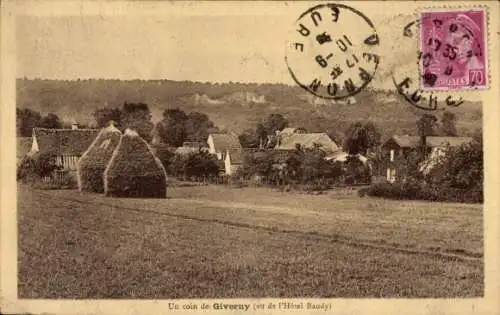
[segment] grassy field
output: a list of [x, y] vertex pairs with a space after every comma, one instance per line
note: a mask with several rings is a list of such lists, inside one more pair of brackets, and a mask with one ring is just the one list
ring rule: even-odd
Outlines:
[[357, 197], [354, 192], [344, 190], [318, 196], [283, 193], [261, 188], [230, 189], [218, 186], [172, 187], [166, 200], [142, 199], [115, 199], [69, 191], [40, 191], [19, 185], [19, 254], [19, 297], [24, 298], [199, 298], [292, 297], [470, 297], [483, 295], [483, 251], [482, 206], [446, 203], [407, 202]]

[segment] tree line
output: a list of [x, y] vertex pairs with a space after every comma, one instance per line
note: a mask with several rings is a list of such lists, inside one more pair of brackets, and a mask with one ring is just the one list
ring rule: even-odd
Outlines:
[[[118, 128], [130, 128], [136, 130], [146, 141], [151, 141], [155, 135], [161, 143], [174, 147], [179, 147], [186, 141], [204, 143], [210, 133], [227, 132], [218, 128], [215, 124], [206, 114], [195, 111], [188, 113], [178, 108], [169, 108], [164, 110], [162, 120], [155, 124], [151, 121], [152, 117], [150, 108], [146, 103], [138, 102], [126, 102], [120, 107], [105, 107], [96, 109], [92, 114], [96, 123], [91, 126], [79, 126], [83, 128], [87, 127], [100, 128], [108, 126], [112, 120]], [[367, 155], [369, 150], [380, 145], [381, 137], [380, 131], [373, 121], [359, 121], [351, 124], [346, 130], [342, 140], [335, 134], [328, 135], [347, 152], [352, 155], [357, 154]], [[290, 125], [289, 121], [284, 115], [277, 113], [271, 113], [258, 122], [254, 129], [248, 129], [239, 134], [239, 140], [244, 148], [255, 148], [272, 147], [276, 144], [274, 135]], [[35, 110], [16, 108], [16, 123], [18, 135], [25, 137], [31, 136], [33, 127], [51, 128], [55, 129], [71, 127], [71, 122], [63, 122], [54, 112], [43, 116]], [[435, 115], [427, 113], [422, 115], [416, 122], [416, 133], [422, 137], [441, 135], [442, 136], [457, 136], [456, 117], [454, 113], [445, 111], [440, 121]]]

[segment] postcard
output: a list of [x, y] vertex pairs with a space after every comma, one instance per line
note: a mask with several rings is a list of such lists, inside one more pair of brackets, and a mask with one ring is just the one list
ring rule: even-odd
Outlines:
[[321, 314], [499, 314], [499, 170], [499, 2], [487, 1], [443, 2], [409, 1], [9, 1], [2, 1], [1, 37], [1, 269], [0, 312], [7, 314], [187, 314], [192, 313]]

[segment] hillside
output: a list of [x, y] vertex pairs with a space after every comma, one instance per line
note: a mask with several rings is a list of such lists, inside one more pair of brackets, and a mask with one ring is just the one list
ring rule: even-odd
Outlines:
[[[315, 98], [298, 87], [276, 84], [205, 83], [163, 80], [146, 81], [138, 80], [127, 81], [103, 79], [68, 81], [33, 79], [17, 79], [17, 107], [28, 108], [44, 113], [53, 112], [57, 114], [64, 120], [75, 120], [86, 123], [93, 123], [92, 111], [101, 107], [119, 107], [126, 101], [147, 103], [151, 109], [154, 122], [160, 120], [164, 109], [178, 107], [186, 111], [197, 111], [205, 113], [220, 127], [239, 133], [245, 129], [254, 127], [263, 118], [273, 112], [284, 114], [293, 126], [302, 126], [312, 132], [334, 130], [341, 135], [352, 121], [369, 119], [375, 122], [384, 136], [395, 134], [415, 134], [415, 120], [424, 112], [411, 106], [393, 92], [375, 91], [363, 91], [347, 102], [330, 102]], [[452, 109], [458, 118], [457, 126], [460, 134], [466, 135], [481, 127], [482, 112], [480, 102], [467, 102], [459, 107]], [[438, 117], [443, 112], [437, 111]]]

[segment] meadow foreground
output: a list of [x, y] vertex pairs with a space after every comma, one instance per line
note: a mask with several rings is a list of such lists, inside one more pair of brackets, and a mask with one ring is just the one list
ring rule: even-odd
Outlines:
[[18, 190], [19, 244], [18, 261], [19, 298], [223, 298], [270, 297], [475, 297], [483, 296], [483, 218], [482, 205], [393, 201], [371, 198], [359, 198], [353, 192], [341, 191], [322, 196], [315, 196], [276, 192], [261, 188], [231, 189], [219, 186], [183, 187], [168, 187], [169, 199], [116, 199], [94, 194], [81, 194], [76, 191], [42, 191], [19, 185]]

